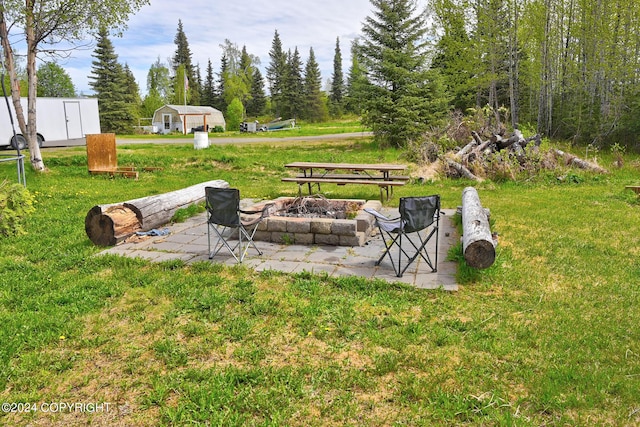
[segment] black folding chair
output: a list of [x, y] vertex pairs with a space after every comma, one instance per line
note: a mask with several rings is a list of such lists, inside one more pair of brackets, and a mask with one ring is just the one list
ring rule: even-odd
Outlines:
[[[437, 272], [438, 236], [440, 209], [440, 195], [435, 195], [420, 197], [404, 197], [399, 199], [399, 217], [391, 219], [371, 208], [363, 209], [375, 217], [375, 224], [380, 230], [386, 249], [375, 265], [379, 265], [385, 256], [389, 257], [397, 277], [401, 277], [414, 260], [419, 256], [426, 262], [433, 272]], [[430, 257], [426, 245], [434, 235], [435, 237], [435, 251], [433, 263]], [[395, 260], [392, 249], [395, 245], [398, 249]], [[409, 245], [413, 246], [414, 253]], [[430, 226], [431, 230], [426, 232]]]
[[[253, 240], [259, 222], [269, 215], [271, 205], [266, 205], [261, 211], [248, 211], [240, 209], [240, 194], [238, 189], [226, 188], [205, 187], [206, 207], [208, 214], [208, 241], [209, 259], [213, 258], [224, 246], [238, 262], [242, 262], [250, 246], [262, 256], [262, 252], [258, 249]], [[228, 230], [237, 230], [238, 241], [232, 246], [228, 241], [237, 234], [229, 232], [225, 235]], [[211, 243], [212, 229], [217, 237], [215, 246], [212, 251]], [[253, 230], [249, 231], [252, 226]]]

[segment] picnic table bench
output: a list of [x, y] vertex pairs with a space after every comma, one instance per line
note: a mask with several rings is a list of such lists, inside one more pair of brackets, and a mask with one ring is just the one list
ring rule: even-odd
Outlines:
[[633, 191], [637, 194], [640, 195], [640, 185], [628, 185], [624, 187], [627, 189], [629, 189]]
[[[380, 189], [381, 201], [385, 190], [387, 201], [393, 192], [393, 187], [405, 185], [410, 176], [393, 174], [390, 172], [401, 172], [406, 170], [406, 165], [390, 164], [369, 164], [302, 162], [294, 162], [285, 165], [286, 168], [301, 170], [301, 173], [293, 177], [282, 178], [282, 182], [294, 182], [298, 184], [299, 194], [302, 194], [302, 185], [307, 184], [310, 195], [314, 184], [320, 190], [320, 184], [327, 183], [342, 185], [352, 184], [365, 185], [377, 185]], [[338, 170], [342, 173], [333, 173]]]

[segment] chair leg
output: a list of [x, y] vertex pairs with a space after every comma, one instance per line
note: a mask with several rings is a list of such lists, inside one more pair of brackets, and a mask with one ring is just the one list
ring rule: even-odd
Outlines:
[[[424, 239], [420, 233], [416, 233], [420, 244], [416, 244], [409, 236], [403, 233], [399, 233], [394, 236], [390, 233], [386, 232], [380, 232], [385, 246], [385, 250], [375, 264], [377, 267], [387, 255], [397, 277], [403, 277], [404, 273], [413, 262], [420, 256], [427, 264], [431, 268], [432, 272], [437, 272], [438, 228], [438, 223], [436, 222], [427, 237]], [[435, 238], [436, 250], [433, 263], [426, 248], [426, 246], [435, 232]], [[407, 245], [406, 240], [417, 251], [411, 256], [403, 247], [403, 243]], [[393, 259], [392, 250], [394, 245], [398, 247], [397, 254], [397, 259]], [[403, 255], [407, 259], [403, 266]], [[385, 236], [386, 235], [390, 241], [388, 244]]]
[[[224, 237], [224, 234], [228, 227], [223, 227], [221, 232], [218, 227], [212, 224], [208, 224], [208, 239], [209, 259], [213, 259], [214, 256], [225, 246], [237, 262], [241, 262], [239, 258], [235, 253], [236, 248], [240, 245], [240, 240], [235, 246], [231, 246]], [[213, 251], [211, 248], [211, 229], [213, 229], [217, 235], [217, 239]]]
[[240, 263], [244, 259], [250, 247], [253, 247], [258, 253], [258, 255], [263, 255], [262, 251], [257, 247], [253, 239], [257, 230], [257, 226], [256, 224], [250, 234], [244, 226], [239, 227], [239, 234], [244, 235], [246, 242], [242, 251], [240, 258]]

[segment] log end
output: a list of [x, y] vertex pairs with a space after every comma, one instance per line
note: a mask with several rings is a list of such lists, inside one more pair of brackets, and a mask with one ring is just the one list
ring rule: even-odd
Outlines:
[[87, 214], [85, 218], [85, 231], [87, 235], [94, 244], [100, 246], [112, 246], [117, 243], [115, 237], [113, 220], [108, 216], [102, 214], [102, 208], [99, 206], [94, 206]]
[[136, 213], [130, 209], [120, 205], [121, 206], [112, 206], [105, 210], [100, 206], [96, 206], [89, 210], [85, 219], [85, 230], [87, 235], [94, 244], [100, 246], [113, 246], [129, 237], [137, 231], [141, 229]]
[[467, 264], [473, 268], [482, 269], [488, 268], [495, 262], [496, 252], [494, 244], [490, 241], [486, 240], [478, 240], [468, 245], [464, 252], [464, 257]]

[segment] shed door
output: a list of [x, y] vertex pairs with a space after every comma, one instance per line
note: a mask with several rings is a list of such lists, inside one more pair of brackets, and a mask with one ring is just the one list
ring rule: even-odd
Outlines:
[[172, 118], [171, 114], [163, 114], [163, 124], [164, 130], [169, 131], [171, 130], [171, 126], [172, 122], [171, 118]]
[[82, 124], [80, 110], [80, 106], [79, 102], [64, 102], [64, 106], [66, 121], [67, 138], [70, 139], [82, 138], [83, 136]]

